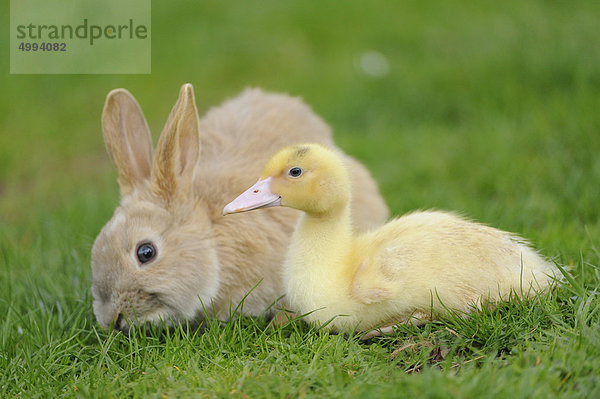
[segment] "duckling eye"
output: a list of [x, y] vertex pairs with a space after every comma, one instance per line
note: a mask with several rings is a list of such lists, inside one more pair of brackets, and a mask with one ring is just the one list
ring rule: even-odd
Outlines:
[[152, 243], [147, 242], [139, 244], [136, 251], [137, 257], [141, 264], [146, 263], [150, 261], [155, 257], [157, 253], [156, 249]]
[[294, 167], [290, 169], [288, 173], [289, 176], [295, 178], [299, 177], [303, 172], [301, 168], [297, 167]]

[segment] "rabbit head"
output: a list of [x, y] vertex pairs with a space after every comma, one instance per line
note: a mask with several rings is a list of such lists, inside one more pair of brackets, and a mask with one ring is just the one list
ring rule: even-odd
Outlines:
[[112, 90], [107, 97], [102, 117], [103, 133], [108, 152], [118, 171], [121, 202], [113, 216], [100, 232], [92, 248], [92, 291], [94, 299], [93, 309], [99, 323], [106, 328], [110, 326], [125, 331], [131, 323], [141, 323], [193, 319], [204, 307], [208, 308], [219, 287], [219, 268], [217, 255], [211, 234], [211, 222], [207, 212], [198, 212], [198, 204], [193, 194], [194, 175], [200, 151], [199, 122], [192, 85], [187, 84], [182, 87], [179, 97], [165, 125], [154, 154], [150, 131], [140, 107], [131, 94], [123, 89]]

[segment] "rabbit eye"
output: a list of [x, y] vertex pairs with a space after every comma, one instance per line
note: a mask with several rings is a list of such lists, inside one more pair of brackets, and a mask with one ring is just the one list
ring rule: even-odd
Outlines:
[[294, 167], [290, 169], [288, 173], [289, 176], [295, 178], [299, 177], [303, 172], [301, 168], [297, 167]]
[[157, 253], [156, 249], [152, 243], [150, 243], [146, 242], [139, 245], [136, 252], [137, 253], [137, 257], [141, 264], [142, 264], [146, 263], [150, 261], [155, 257]]

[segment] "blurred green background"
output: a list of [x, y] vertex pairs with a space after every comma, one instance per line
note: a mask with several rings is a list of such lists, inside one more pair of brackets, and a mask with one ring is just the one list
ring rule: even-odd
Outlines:
[[[454, 210], [481, 221], [529, 237], [544, 254], [564, 264], [598, 265], [600, 175], [600, 2], [596, 1], [406, 1], [294, 1], [226, 2], [188, 0], [175, 2], [157, 1], [152, 2], [152, 73], [148, 75], [9, 75], [8, 30], [1, 37], [0, 160], [0, 289], [3, 293], [0, 306], [26, 312], [39, 303], [62, 301], [64, 308], [82, 300], [92, 318], [89, 290], [89, 253], [93, 240], [118, 203], [117, 177], [102, 143], [100, 117], [105, 96], [112, 88], [125, 87], [139, 100], [156, 140], [183, 82], [194, 84], [200, 114], [251, 85], [301, 97], [333, 127], [338, 145], [370, 167], [394, 215], [418, 208], [438, 208]], [[599, 283], [593, 271], [576, 271], [590, 289]], [[0, 6], [3, 22], [8, 26], [8, 1]]]

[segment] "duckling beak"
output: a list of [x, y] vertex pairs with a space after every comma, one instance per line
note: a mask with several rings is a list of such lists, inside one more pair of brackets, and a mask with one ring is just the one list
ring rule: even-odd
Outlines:
[[275, 206], [281, 205], [281, 197], [271, 192], [270, 185], [272, 177], [265, 178], [267, 179], [257, 181], [255, 184], [223, 208], [223, 215], [248, 211], [250, 210]]

